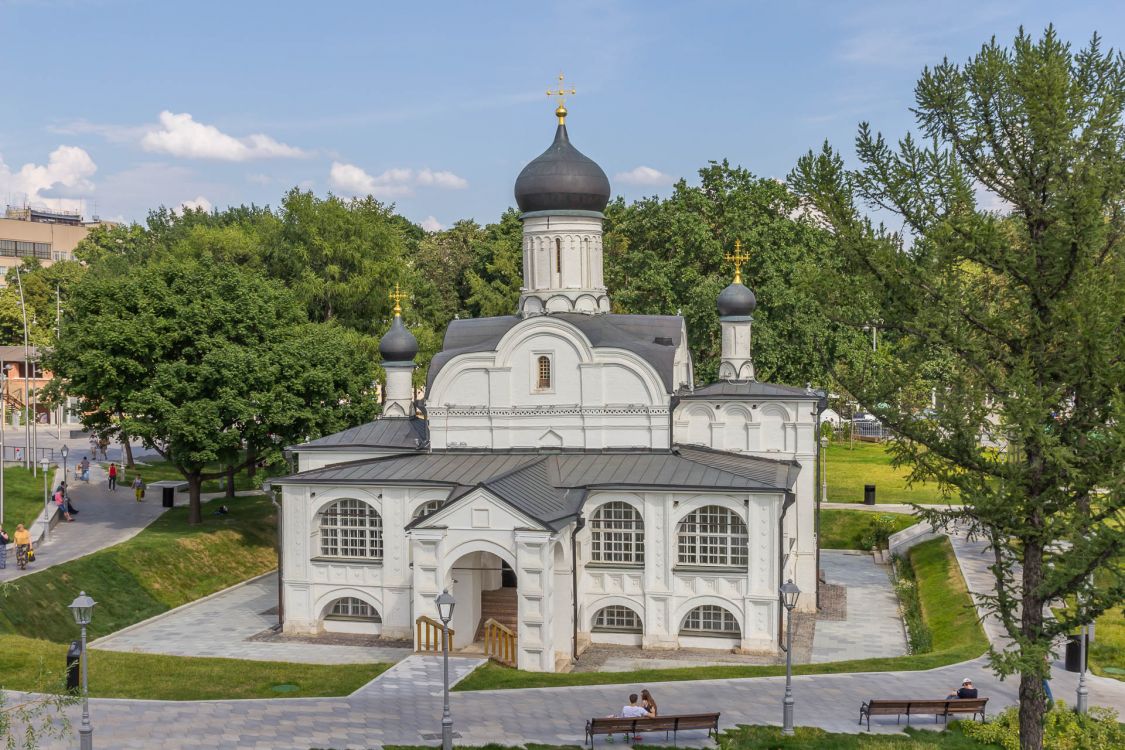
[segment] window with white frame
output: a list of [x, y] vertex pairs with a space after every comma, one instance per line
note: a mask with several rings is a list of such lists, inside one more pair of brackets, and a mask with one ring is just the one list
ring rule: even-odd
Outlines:
[[740, 630], [736, 619], [732, 613], [722, 607], [713, 605], [703, 605], [691, 610], [686, 616], [681, 627], [681, 634], [689, 634], [719, 636], [740, 636]]
[[441, 499], [428, 501], [413, 511], [413, 518], [417, 519], [421, 517], [427, 516], [441, 508], [444, 503]]
[[625, 502], [615, 501], [604, 504], [596, 509], [590, 518], [591, 536], [591, 557], [594, 562], [640, 565], [644, 563], [644, 525], [641, 516], [633, 506]]
[[333, 502], [320, 513], [320, 553], [325, 557], [381, 560], [383, 555], [382, 519], [375, 508], [363, 501], [351, 497]]
[[744, 567], [748, 565], [748, 534], [746, 525], [734, 511], [720, 506], [704, 506], [691, 513], [682, 520], [678, 529], [678, 564], [693, 566]]
[[381, 618], [376, 609], [366, 602], [354, 597], [344, 597], [334, 601], [325, 617], [331, 619], [363, 620], [377, 623], [381, 623]]
[[612, 605], [603, 608], [596, 613], [592, 630], [601, 631], [635, 633], [641, 633], [643, 629], [640, 617], [631, 608], [621, 605]]

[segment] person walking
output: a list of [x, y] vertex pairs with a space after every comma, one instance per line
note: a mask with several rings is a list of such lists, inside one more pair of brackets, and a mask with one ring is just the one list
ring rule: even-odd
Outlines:
[[[81, 468], [81, 476], [82, 480], [88, 483], [89, 479], [90, 461], [88, 457], [84, 456], [80, 464]], [[96, 453], [95, 456], [96, 459]]]
[[111, 463], [108, 470], [108, 486], [110, 491], [116, 491], [118, 470], [115, 463]]
[[145, 489], [145, 485], [139, 474], [138, 474], [131, 485], [134, 490], [137, 503], [138, 502], [143, 502]]
[[7, 566], [7, 546], [11, 540], [8, 534], [4, 531], [2, 526], [0, 526], [0, 569], [5, 569]]
[[17, 527], [14, 536], [14, 540], [16, 547], [16, 556], [18, 568], [22, 570], [26, 569], [28, 562], [29, 554], [33, 548], [30, 533], [21, 522]]

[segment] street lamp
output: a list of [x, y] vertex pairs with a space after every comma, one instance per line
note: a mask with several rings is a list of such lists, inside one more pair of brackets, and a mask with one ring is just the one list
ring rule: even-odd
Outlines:
[[69, 454], [69, 450], [68, 446], [64, 443], [60, 450], [61, 455], [63, 459], [63, 482], [67, 481], [67, 458]]
[[782, 601], [787, 613], [786, 660], [786, 678], [785, 693], [783, 701], [783, 735], [793, 735], [794, 731], [793, 720], [793, 709], [794, 701], [791, 688], [792, 664], [791, 646], [792, 640], [792, 614], [800, 594], [800, 588], [790, 579], [780, 586], [780, 593]]
[[449, 640], [448, 636], [449, 624], [452, 618], [455, 605], [455, 599], [447, 590], [443, 590], [442, 594], [438, 595], [435, 602], [437, 606], [440, 618], [444, 626], [442, 635], [443, 647], [443, 697], [444, 695], [442, 722], [442, 744], [443, 750], [452, 750], [452, 721], [449, 703], [449, 683], [448, 652]]
[[83, 591], [69, 606], [76, 622], [81, 628], [81, 663], [83, 704], [81, 724], [79, 729], [80, 741], [80, 750], [92, 750], [92, 728], [89, 715], [88, 690], [87, 626], [91, 623], [93, 608], [97, 603]]
[[40, 462], [43, 470], [44, 488], [44, 514], [45, 534], [49, 541], [50, 535], [50, 525], [48, 511], [50, 505], [49, 484], [49, 480], [47, 472], [48, 460], [44, 458]]

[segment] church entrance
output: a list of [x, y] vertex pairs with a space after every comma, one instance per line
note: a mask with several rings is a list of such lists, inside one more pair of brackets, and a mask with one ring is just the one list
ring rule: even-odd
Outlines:
[[509, 563], [491, 552], [469, 552], [457, 559], [450, 571], [451, 591], [457, 602], [454, 617], [455, 651], [484, 653], [505, 663], [515, 663], [515, 642], [518, 629], [518, 598], [516, 573]]

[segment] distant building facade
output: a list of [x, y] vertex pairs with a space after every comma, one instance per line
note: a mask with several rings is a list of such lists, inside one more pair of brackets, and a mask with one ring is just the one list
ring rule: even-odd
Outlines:
[[79, 242], [86, 237], [92, 228], [106, 224], [96, 219], [86, 222], [78, 212], [52, 212], [30, 208], [9, 206], [0, 220], [0, 286], [5, 285], [7, 271], [22, 264], [24, 258], [35, 258], [45, 267], [59, 261], [72, 260], [74, 251]]

